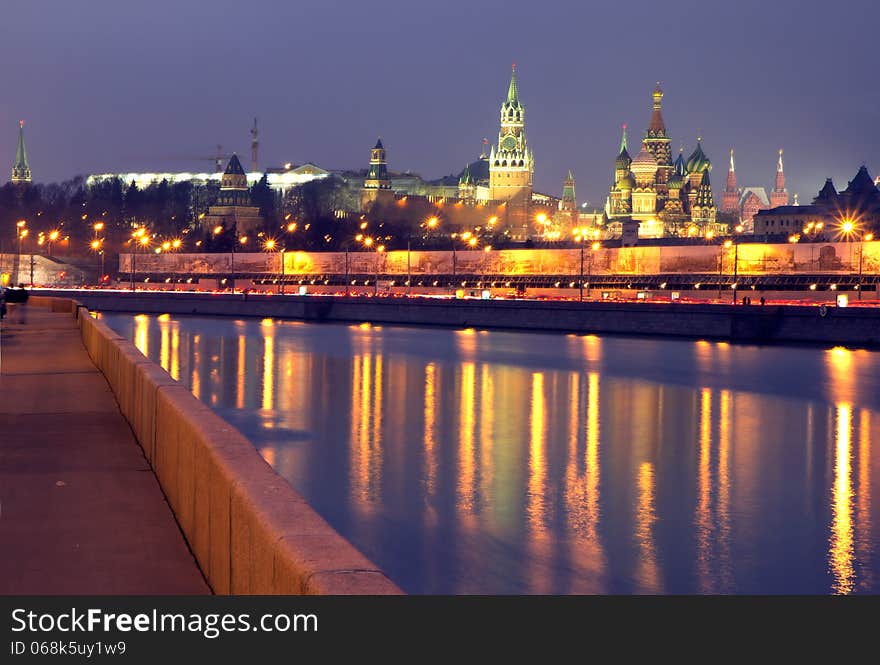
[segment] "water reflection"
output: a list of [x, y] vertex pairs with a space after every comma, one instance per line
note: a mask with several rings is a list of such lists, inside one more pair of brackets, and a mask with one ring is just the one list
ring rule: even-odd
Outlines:
[[840, 593], [877, 592], [877, 525], [870, 508], [880, 466], [871, 443], [880, 428], [880, 359], [867, 351], [741, 347], [715, 343], [398, 328], [196, 318], [110, 315], [103, 318], [250, 437], [265, 458], [339, 530], [410, 592], [688, 593], [699, 592]]

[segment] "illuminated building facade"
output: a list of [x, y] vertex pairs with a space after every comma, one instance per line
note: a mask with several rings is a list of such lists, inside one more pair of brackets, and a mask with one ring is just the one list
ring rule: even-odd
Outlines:
[[652, 94], [653, 104], [651, 119], [643, 138], [640, 151], [632, 159], [628, 150], [625, 124], [619, 153], [615, 161], [615, 177], [606, 204], [606, 213], [609, 219], [620, 221], [628, 218], [639, 222], [639, 237], [657, 237], [721, 231], [716, 222], [716, 208], [708, 174], [711, 169], [711, 163], [702, 150], [701, 139], [698, 138], [697, 146], [686, 162], [681, 154], [674, 163], [671, 154], [671, 143], [662, 114], [663, 91], [658, 84]]
[[24, 120], [19, 121], [19, 134], [15, 161], [12, 168], [11, 181], [15, 184], [22, 185], [31, 183], [32, 176], [27, 157], [23, 133]]

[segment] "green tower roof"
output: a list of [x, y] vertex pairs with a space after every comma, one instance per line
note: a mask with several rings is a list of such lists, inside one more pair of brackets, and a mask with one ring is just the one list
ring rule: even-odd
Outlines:
[[512, 67], [511, 79], [510, 80], [507, 98], [507, 102], [510, 104], [519, 104], [518, 91], [515, 70], [515, 63]]

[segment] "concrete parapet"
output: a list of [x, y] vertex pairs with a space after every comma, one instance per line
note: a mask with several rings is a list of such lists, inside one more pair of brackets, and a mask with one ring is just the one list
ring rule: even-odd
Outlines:
[[400, 594], [400, 589], [317, 514], [298, 493], [265, 462], [251, 442], [103, 322], [83, 313], [78, 302], [60, 298], [45, 298], [35, 303], [57, 311], [66, 311], [77, 316], [83, 342], [94, 363], [103, 372], [154, 471], [194, 555], [215, 594]]

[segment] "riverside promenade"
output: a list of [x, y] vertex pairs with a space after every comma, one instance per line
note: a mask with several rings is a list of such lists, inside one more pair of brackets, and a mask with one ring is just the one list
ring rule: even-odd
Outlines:
[[211, 592], [181, 532], [174, 515], [103, 374], [96, 368], [84, 347], [76, 320], [68, 313], [55, 313], [29, 304], [25, 325], [3, 320], [0, 338], [0, 501], [0, 595], [19, 594], [206, 594]]

